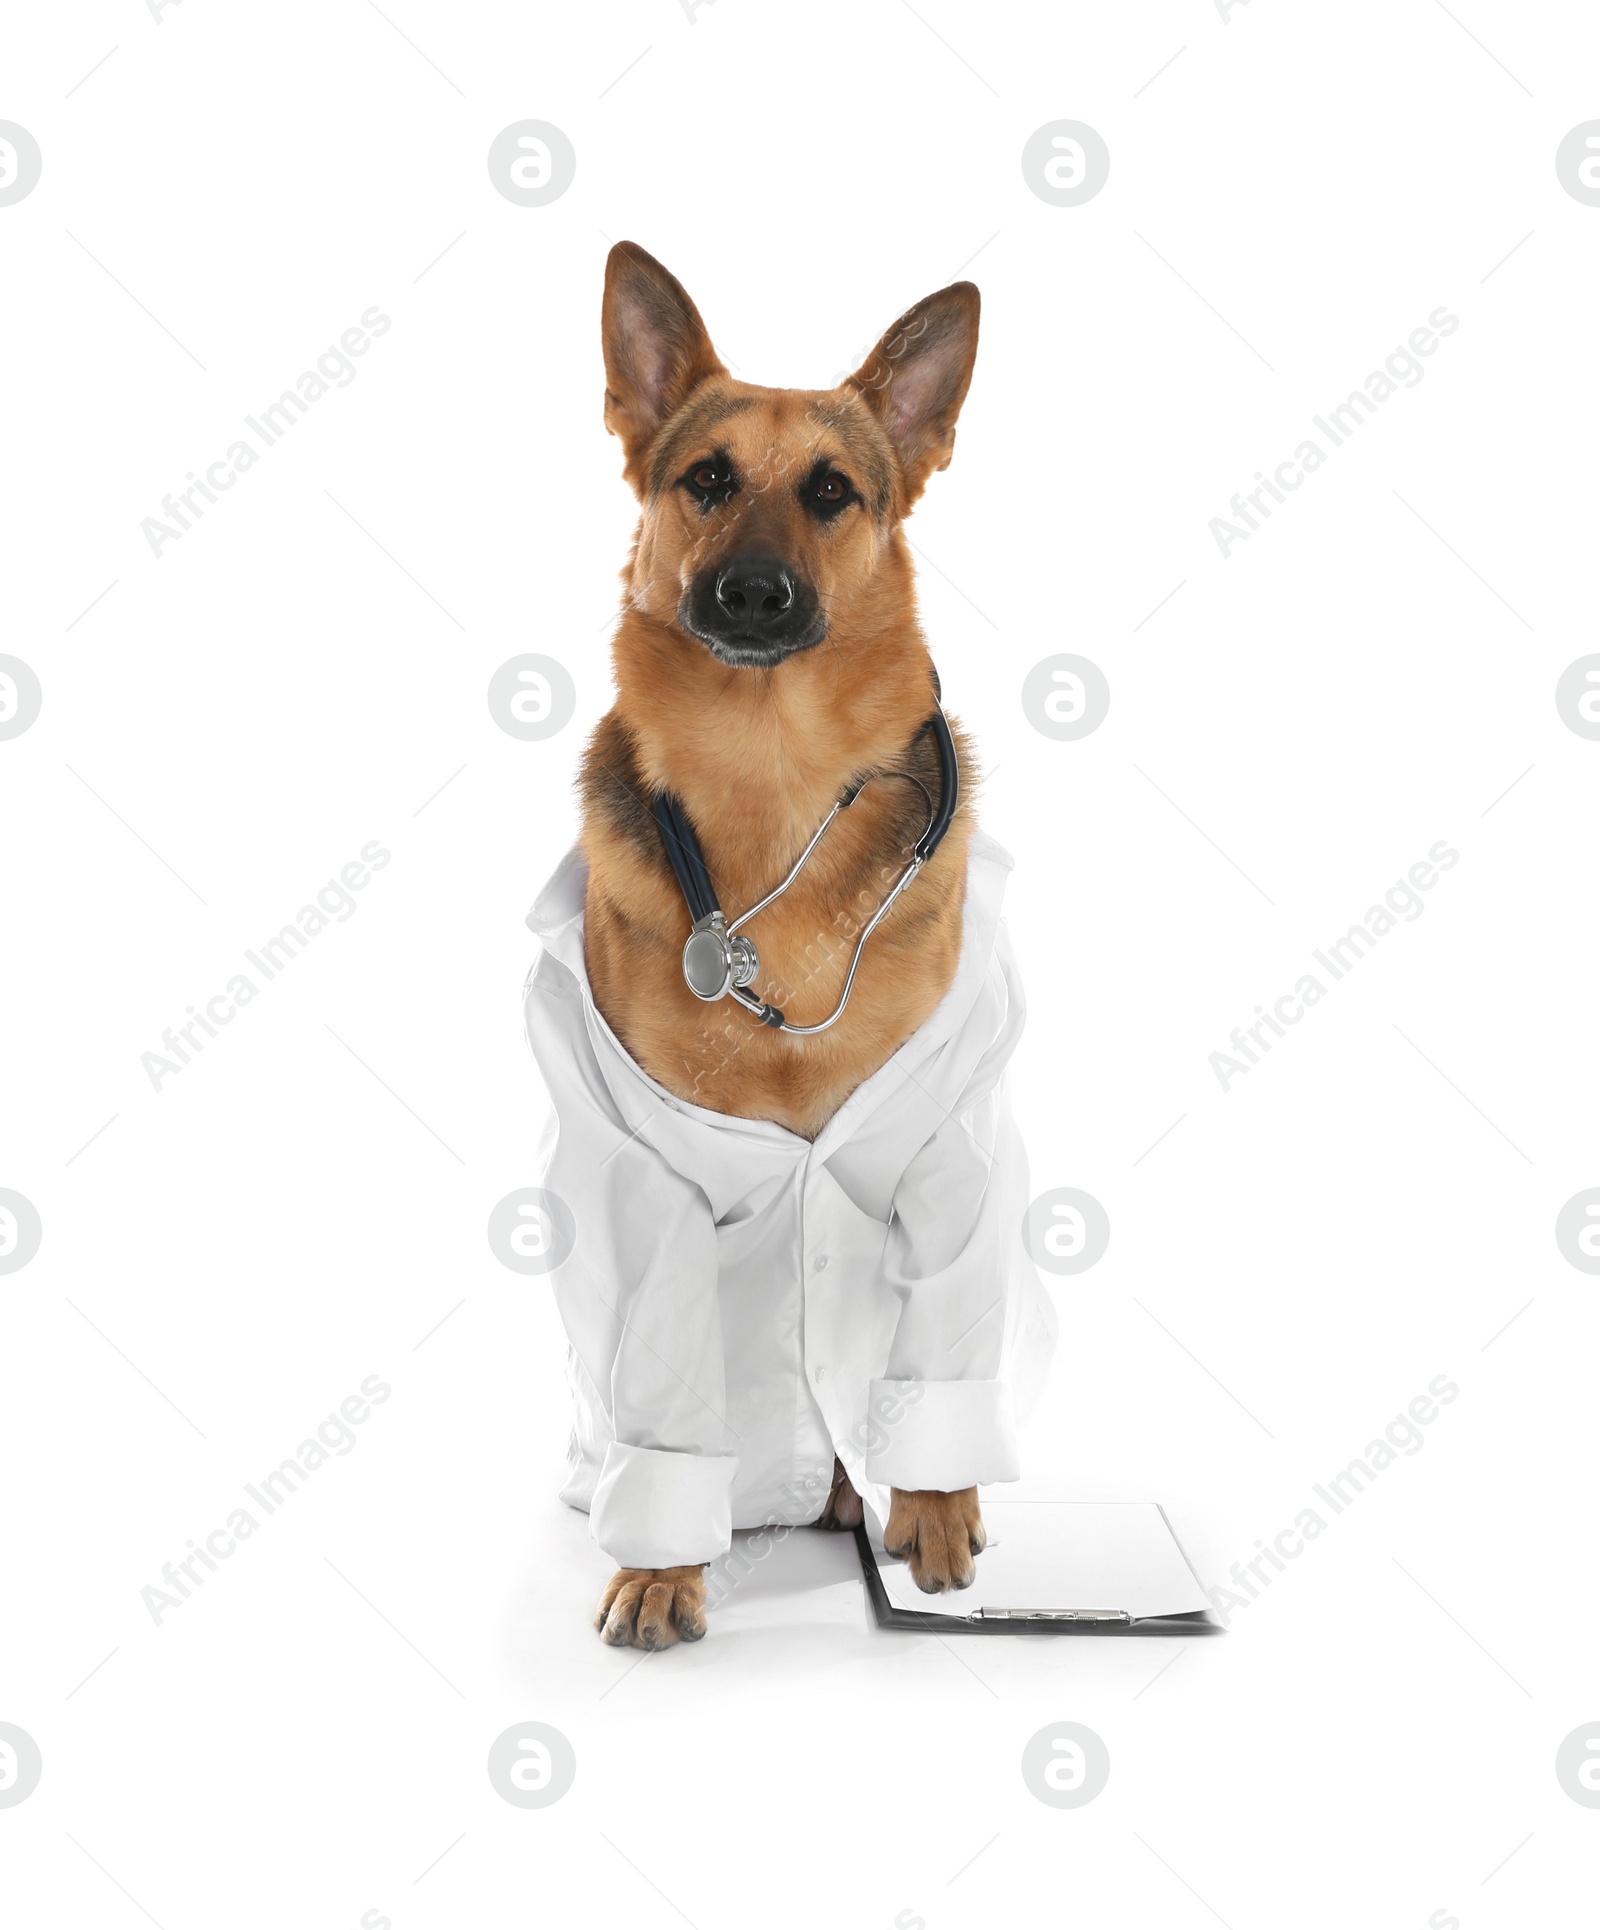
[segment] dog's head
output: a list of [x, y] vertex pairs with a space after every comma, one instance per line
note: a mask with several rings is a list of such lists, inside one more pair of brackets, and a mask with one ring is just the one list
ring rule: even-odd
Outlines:
[[975, 285], [960, 282], [916, 304], [887, 332], [862, 367], [834, 390], [814, 392], [763, 388], [734, 379], [720, 361], [693, 303], [676, 279], [641, 248], [624, 241], [608, 259], [602, 319], [606, 425], [624, 444], [626, 474], [643, 506], [630, 589], [631, 604], [729, 666], [767, 669], [825, 639], [848, 642], [871, 633], [888, 571], [904, 563], [889, 539], [932, 473], [948, 465], [976, 350], [980, 299]]

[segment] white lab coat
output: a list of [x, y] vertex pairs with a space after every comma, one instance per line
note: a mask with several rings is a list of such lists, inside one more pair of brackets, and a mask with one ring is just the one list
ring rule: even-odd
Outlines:
[[1019, 1477], [1016, 1420], [1040, 1388], [1055, 1340], [1056, 1316], [1021, 1240], [1029, 1171], [1002, 1082], [1025, 1019], [1024, 998], [999, 910], [1011, 857], [984, 833], [971, 838], [962, 950], [954, 982], [929, 1020], [843, 1104], [813, 1143], [774, 1123], [731, 1116], [673, 1098], [629, 1056], [593, 1002], [582, 951], [586, 863], [577, 849], [564, 858], [527, 919], [544, 945], [526, 986], [527, 1031], [555, 1110], [542, 1142], [542, 1185], [565, 1201], [576, 1221], [575, 1245], [553, 1274], [576, 1409], [563, 1500], [590, 1513], [593, 1538], [621, 1566], [659, 1567], [708, 1562], [729, 1548], [731, 1529], [816, 1520], [825, 1505], [836, 1454], [882, 1529], [890, 1488], [951, 1490]]

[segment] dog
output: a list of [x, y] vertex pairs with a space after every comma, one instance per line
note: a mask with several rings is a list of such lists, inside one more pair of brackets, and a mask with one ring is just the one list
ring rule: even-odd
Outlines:
[[[997, 919], [1005, 856], [975, 828], [973, 750], [958, 725], [945, 725], [902, 523], [933, 473], [948, 466], [977, 351], [980, 298], [970, 282], [948, 286], [901, 315], [857, 372], [825, 392], [760, 388], [729, 373], [682, 285], [643, 249], [624, 241], [609, 253], [603, 302], [604, 416], [641, 509], [612, 650], [617, 702], [595, 729], [582, 762], [580, 843], [529, 919], [546, 944], [528, 989], [529, 1032], [557, 1110], [545, 1181], [558, 1198], [599, 1189], [556, 1276], [579, 1407], [566, 1498], [591, 1511], [596, 1538], [619, 1562], [595, 1618], [606, 1642], [654, 1648], [705, 1634], [705, 1564], [727, 1548], [730, 1528], [796, 1518], [852, 1529], [879, 1474], [888, 1477], [884, 1541], [928, 1592], [969, 1585], [984, 1538], [976, 1481], [1016, 1477], [1002, 1356], [1050, 1349], [1048, 1304], [1013, 1278], [1027, 1168], [998, 1083], [1021, 1023], [1021, 995]], [[827, 829], [784, 895], [751, 922], [751, 989], [720, 1000], [691, 985], [686, 936], [707, 929], [729, 990], [743, 959], [721, 913], [699, 916], [682, 848], [690, 843], [720, 906], [755, 907], [789, 873], [827, 819]], [[946, 1328], [998, 1293], [993, 1306], [938, 1359]]]

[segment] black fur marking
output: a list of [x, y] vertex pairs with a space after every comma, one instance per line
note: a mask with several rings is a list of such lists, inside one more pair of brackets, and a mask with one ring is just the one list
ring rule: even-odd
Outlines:
[[652, 806], [638, 763], [635, 740], [627, 726], [614, 711], [599, 722], [587, 746], [577, 782], [584, 808], [648, 864], [666, 866]]

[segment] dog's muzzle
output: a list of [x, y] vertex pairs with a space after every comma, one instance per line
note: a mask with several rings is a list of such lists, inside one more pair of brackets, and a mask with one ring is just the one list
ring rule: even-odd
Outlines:
[[827, 621], [815, 588], [779, 560], [765, 555], [732, 559], [700, 570], [680, 598], [678, 625], [705, 645], [718, 660], [732, 667], [771, 669], [791, 655], [816, 646], [827, 633]]

